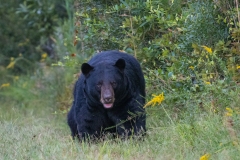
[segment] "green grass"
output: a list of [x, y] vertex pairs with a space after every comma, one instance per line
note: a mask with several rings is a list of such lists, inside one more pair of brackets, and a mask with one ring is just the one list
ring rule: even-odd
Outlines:
[[[198, 159], [203, 155], [207, 153], [211, 154], [210, 159], [229, 160], [235, 160], [239, 159], [240, 155], [239, 137], [240, 133], [239, 95], [240, 88], [237, 86], [233, 89], [223, 92], [224, 87], [213, 86], [208, 90], [200, 94], [196, 94], [184, 92], [180, 94], [172, 92], [165, 95], [166, 99], [160, 106], [151, 107], [147, 108], [147, 135], [143, 141], [134, 139], [125, 140], [113, 139], [109, 139], [99, 142], [85, 143], [71, 140], [70, 131], [66, 122], [66, 114], [62, 108], [65, 108], [71, 104], [71, 86], [72, 76], [66, 75], [52, 74], [57, 71], [55, 70], [47, 74], [21, 77], [16, 83], [9, 87], [0, 90], [0, 160], [23, 159], [65, 159], [69, 160], [74, 159], [89, 159], [110, 160], [114, 159], [125, 160], [143, 160], [147, 159], [168, 160], [189, 160]], [[230, 107], [234, 111], [233, 116], [225, 117], [225, 107]], [[229, 125], [227, 118], [233, 120], [233, 126]], [[202, 103], [200, 107], [199, 103], [200, 99]]]

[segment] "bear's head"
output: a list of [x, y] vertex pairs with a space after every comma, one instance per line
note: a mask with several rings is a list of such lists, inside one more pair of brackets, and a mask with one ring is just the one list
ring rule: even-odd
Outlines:
[[116, 64], [103, 63], [105, 62], [100, 63], [95, 66], [91, 66], [91, 65], [87, 63], [83, 63], [81, 69], [82, 72], [85, 77], [85, 82], [84, 91], [87, 98], [88, 103], [91, 105], [102, 104], [105, 109], [109, 109], [114, 107], [117, 102], [122, 100], [125, 95], [126, 95], [128, 86], [126, 77], [124, 75], [125, 64], [125, 60], [123, 59], [119, 59], [114, 63]]

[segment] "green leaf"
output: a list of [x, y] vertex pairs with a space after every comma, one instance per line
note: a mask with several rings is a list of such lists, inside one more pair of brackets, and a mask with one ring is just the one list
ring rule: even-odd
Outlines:
[[121, 0], [119, 1], [124, 4], [126, 8], [127, 7], [129, 9], [131, 8], [129, 6], [125, 1]]

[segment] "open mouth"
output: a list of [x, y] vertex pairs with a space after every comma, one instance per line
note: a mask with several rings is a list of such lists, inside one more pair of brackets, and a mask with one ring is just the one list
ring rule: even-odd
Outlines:
[[105, 103], [103, 104], [104, 108], [108, 109], [113, 107], [113, 103], [109, 103], [107, 104]]

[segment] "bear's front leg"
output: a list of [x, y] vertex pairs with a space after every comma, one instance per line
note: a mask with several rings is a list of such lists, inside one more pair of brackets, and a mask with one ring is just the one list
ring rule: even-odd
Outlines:
[[145, 127], [145, 121], [141, 118], [139, 118], [137, 114], [130, 114], [132, 115], [127, 115], [129, 116], [125, 119], [118, 119], [117, 124], [117, 129], [118, 135], [126, 137], [134, 135], [137, 136], [143, 135], [146, 130]]
[[125, 111], [119, 112], [119, 111], [117, 112], [109, 112], [109, 116], [111, 120], [115, 123], [117, 132], [118, 135], [122, 137], [128, 137], [132, 135], [141, 135], [146, 130], [145, 127], [145, 112], [139, 112], [135, 113], [130, 111]]
[[78, 135], [77, 126], [77, 125], [74, 115], [75, 114], [74, 111], [74, 105], [70, 110], [67, 117], [67, 122], [71, 130], [71, 134], [73, 139]]
[[105, 119], [101, 112], [100, 114], [99, 111], [91, 109], [88, 105], [87, 107], [82, 107], [80, 111], [76, 115], [77, 127], [78, 133], [78, 137], [80, 140], [84, 140], [91, 139], [100, 138], [102, 135], [104, 127], [105, 127], [104, 120]]

